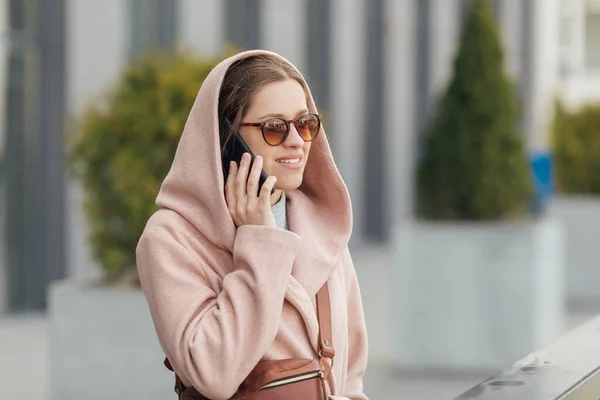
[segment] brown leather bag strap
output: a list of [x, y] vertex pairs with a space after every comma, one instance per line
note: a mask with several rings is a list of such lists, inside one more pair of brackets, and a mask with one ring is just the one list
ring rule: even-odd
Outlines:
[[[174, 389], [179, 399], [183, 399], [185, 395], [185, 399], [204, 400], [209, 400], [198, 392], [195, 388], [191, 387], [192, 388], [187, 388], [183, 383], [177, 374], [175, 373], [175, 387]], [[165, 357], [164, 364], [169, 370], [174, 372], [174, 370], [168, 358]]]
[[330, 298], [327, 281], [321, 288], [317, 294], [317, 312], [319, 327], [319, 342], [320, 356], [327, 357], [333, 361], [335, 354], [332, 337], [332, 330], [331, 311]]
[[[177, 394], [181, 397], [181, 395], [186, 389], [185, 385], [183, 383], [177, 374], [175, 372], [175, 385], [174, 389]], [[168, 358], [165, 358], [164, 363], [164, 364], [167, 368], [168, 369], [174, 372], [174, 370]]]

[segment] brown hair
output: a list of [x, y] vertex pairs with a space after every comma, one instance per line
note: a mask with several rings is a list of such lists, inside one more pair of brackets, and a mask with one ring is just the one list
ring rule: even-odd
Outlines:
[[232, 123], [232, 129], [220, 129], [220, 144], [223, 149], [233, 134], [238, 129], [242, 119], [249, 110], [254, 94], [265, 84], [289, 79], [293, 79], [300, 83], [306, 95], [308, 101], [308, 88], [302, 77], [293, 67], [283, 60], [271, 55], [256, 55], [237, 61], [230, 66], [224, 78], [219, 95], [218, 106], [219, 126], [224, 127], [225, 118]]

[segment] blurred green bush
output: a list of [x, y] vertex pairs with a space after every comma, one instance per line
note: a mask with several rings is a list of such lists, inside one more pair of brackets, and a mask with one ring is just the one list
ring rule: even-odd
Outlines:
[[424, 219], [493, 220], [521, 216], [527, 213], [533, 193], [531, 177], [522, 136], [518, 129], [519, 104], [513, 85], [507, 78], [504, 71], [504, 56], [499, 32], [488, 0], [473, 0], [461, 33], [460, 44], [454, 63], [454, 72], [448, 87], [438, 103], [437, 112], [428, 129], [423, 158], [417, 171], [418, 195], [418, 213]]
[[115, 281], [129, 273], [136, 276], [135, 247], [149, 217], [156, 210], [155, 201], [161, 183], [170, 168], [180, 136], [200, 86], [210, 71], [220, 61], [215, 59], [200, 59], [180, 52], [176, 54], [152, 54], [140, 58], [124, 71], [113, 88], [86, 109], [78, 119], [68, 137], [69, 161], [72, 172], [81, 180], [85, 193], [84, 210], [91, 229], [89, 239], [94, 258], [104, 267], [107, 280]]
[[567, 110], [561, 102], [557, 100], [552, 130], [552, 145], [555, 157], [556, 184], [559, 192], [570, 194], [591, 194], [596, 195], [600, 194], [600, 104], [593, 104], [587, 105], [578, 110], [572, 111]]

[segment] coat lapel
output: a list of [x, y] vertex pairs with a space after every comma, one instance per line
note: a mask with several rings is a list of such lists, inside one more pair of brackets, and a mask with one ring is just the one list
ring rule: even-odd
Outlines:
[[296, 308], [303, 318], [308, 334], [315, 351], [318, 351], [318, 337], [319, 327], [315, 307], [316, 303], [315, 296], [324, 283], [329, 280], [335, 269], [340, 266], [349, 237], [342, 230], [347, 229], [347, 221], [335, 221], [335, 216], [330, 213], [319, 213], [319, 209], [301, 191], [291, 191], [286, 193], [287, 199], [287, 214], [289, 229], [300, 236], [302, 240], [298, 253], [294, 262], [285, 297]]

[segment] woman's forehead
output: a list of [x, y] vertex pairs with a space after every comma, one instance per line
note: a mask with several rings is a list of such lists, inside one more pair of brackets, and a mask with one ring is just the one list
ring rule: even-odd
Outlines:
[[302, 86], [295, 80], [290, 79], [283, 81], [279, 81], [266, 84], [257, 91], [254, 95], [248, 114], [257, 118], [268, 115], [277, 115], [289, 118], [294, 118], [300, 113], [307, 110], [306, 95]]

